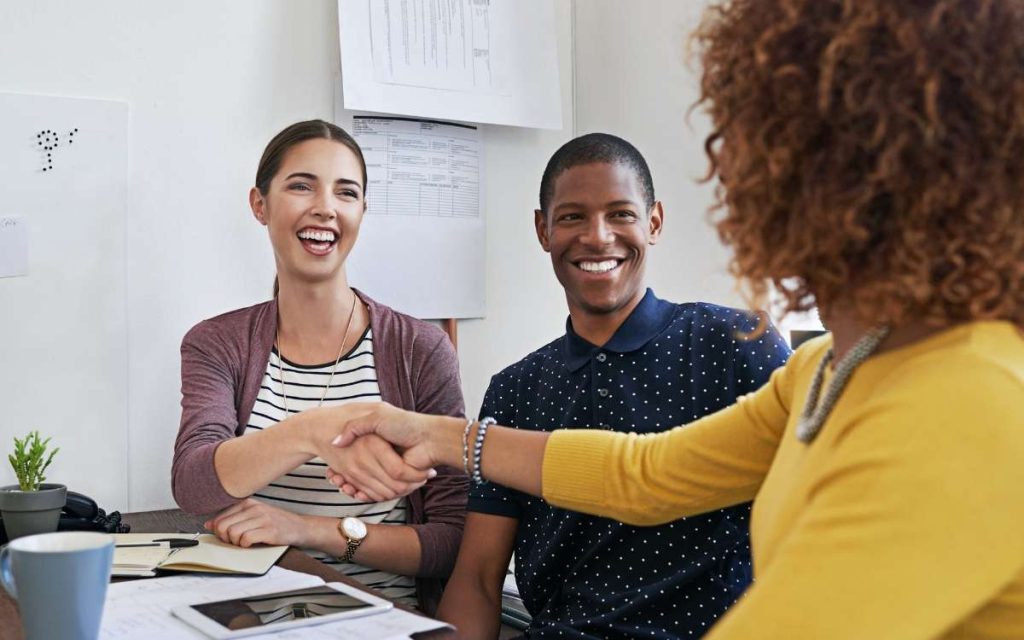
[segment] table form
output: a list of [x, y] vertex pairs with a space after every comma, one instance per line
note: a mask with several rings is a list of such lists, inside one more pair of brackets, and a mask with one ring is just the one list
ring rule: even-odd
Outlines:
[[368, 178], [367, 198], [369, 215], [480, 218], [481, 150], [479, 130], [474, 126], [415, 119], [354, 116], [353, 134], [362, 149], [367, 166]]

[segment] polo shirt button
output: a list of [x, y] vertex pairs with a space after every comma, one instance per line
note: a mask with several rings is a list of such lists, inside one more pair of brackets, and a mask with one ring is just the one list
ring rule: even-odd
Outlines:
[[611, 427], [609, 424], [601, 422], [598, 426], [603, 429], [611, 429]]
[[607, 388], [598, 388], [597, 391], [598, 395], [602, 397], [606, 397], [610, 394]]
[[605, 362], [607, 359], [607, 355], [604, 353], [598, 353], [596, 356], [597, 361], [600, 362]]

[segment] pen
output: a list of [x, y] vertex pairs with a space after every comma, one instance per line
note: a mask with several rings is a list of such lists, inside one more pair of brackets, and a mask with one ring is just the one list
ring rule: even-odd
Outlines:
[[139, 543], [117, 544], [115, 548], [148, 547], [160, 547], [176, 549], [179, 548], [197, 546], [198, 540], [180, 539], [162, 539], [146, 543]]
[[170, 541], [175, 540], [179, 542], [176, 548], [172, 542], [172, 549], [168, 557], [172, 556], [183, 548], [188, 547], [196, 546], [199, 544], [198, 539], [202, 533], [197, 531], [190, 539], [176, 538], [159, 539], [162, 540], [166, 540]]
[[153, 542], [168, 542], [171, 548], [177, 548], [197, 546], [199, 543], [197, 539], [198, 535], [197, 535], [190, 539], [184, 538], [166, 538], [154, 539]]

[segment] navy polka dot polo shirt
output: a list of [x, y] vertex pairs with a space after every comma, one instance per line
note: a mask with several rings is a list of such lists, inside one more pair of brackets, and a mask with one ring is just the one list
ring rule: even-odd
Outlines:
[[[699, 638], [745, 589], [751, 578], [748, 530], [749, 503], [659, 526], [643, 528], [551, 507], [543, 501], [492, 483], [471, 489], [468, 510], [519, 519], [515, 549], [516, 578], [524, 602], [533, 617], [528, 638]], [[758, 389], [787, 358], [791, 350], [774, 329], [757, 339], [745, 342], [736, 337], [737, 330], [749, 331], [757, 322], [745, 312], [703, 303], [675, 304], [657, 299], [651, 290], [604, 347], [596, 347], [575, 334], [569, 321], [566, 334], [493, 377], [480, 413], [521, 429], [548, 430], [565, 427], [600, 427], [626, 432], [657, 432], [692, 421], [733, 403], [738, 396]]]

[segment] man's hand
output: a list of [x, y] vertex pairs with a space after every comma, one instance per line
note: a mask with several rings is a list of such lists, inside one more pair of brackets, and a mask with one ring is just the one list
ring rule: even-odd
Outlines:
[[249, 547], [256, 544], [308, 546], [306, 535], [309, 528], [303, 516], [281, 509], [267, 505], [251, 498], [247, 498], [233, 506], [226, 509], [210, 520], [204, 523], [204, 527], [216, 535], [221, 541], [243, 547]]

